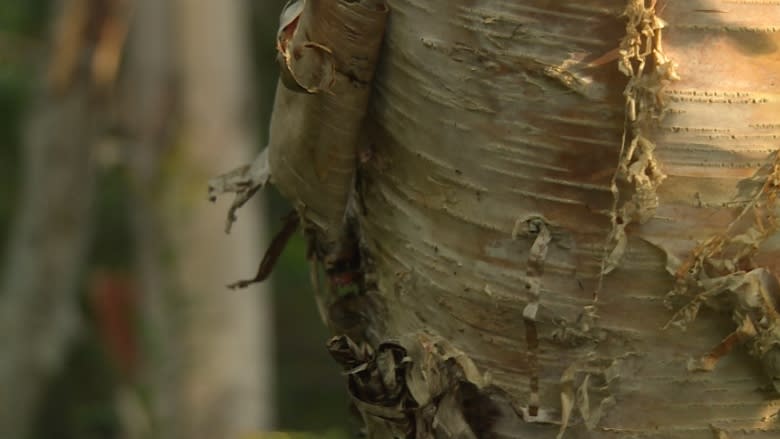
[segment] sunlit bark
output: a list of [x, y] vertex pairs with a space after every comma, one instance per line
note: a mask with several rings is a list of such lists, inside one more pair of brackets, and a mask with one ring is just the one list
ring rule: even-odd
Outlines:
[[[352, 337], [334, 339], [329, 347], [351, 376], [349, 389], [372, 437], [623, 437], [646, 438], [776, 437], [780, 404], [773, 382], [780, 376], [778, 318], [780, 244], [775, 200], [780, 178], [777, 150], [780, 146], [780, 7], [775, 2], [599, 0], [572, 3], [542, 0], [518, 2], [389, 0], [390, 17], [363, 132], [353, 156], [358, 175], [343, 225], [360, 238], [363, 277], [357, 295], [328, 298], [330, 326]], [[354, 116], [347, 110], [322, 114], [332, 100], [356, 109], [349, 93], [339, 93], [339, 74], [350, 75], [354, 49], [316, 32], [320, 24], [345, 33], [347, 40], [367, 40], [360, 26], [339, 25], [349, 19], [307, 13], [304, 7], [300, 23], [280, 30], [284, 59], [287, 44], [308, 48], [300, 39], [327, 46], [335, 59], [336, 80], [330, 94], [296, 95], [295, 87], [280, 83], [271, 132], [269, 180], [295, 202], [318, 257], [336, 283], [328, 239], [334, 236], [338, 205], [310, 194], [318, 187], [331, 192], [342, 182], [328, 180], [328, 164], [344, 174], [342, 149], [330, 157], [332, 137], [355, 139], [335, 129]], [[371, 8], [374, 2], [322, 1], [332, 9]]]
[[[509, 396], [520, 415], [514, 428], [503, 433], [515, 437], [555, 437], [559, 425], [533, 425], [529, 422], [558, 423], [567, 418], [566, 404], [575, 404], [566, 437], [606, 437], [711, 438], [713, 424], [735, 437], [774, 437], [778, 399], [760, 360], [739, 349], [725, 356], [711, 372], [689, 371], [689, 359], [703, 357], [736, 327], [733, 305], [724, 305], [719, 313], [706, 307], [685, 332], [666, 327], [676, 309], [702, 291], [701, 279], [764, 267], [776, 276], [780, 269], [773, 200], [776, 182], [761, 192], [767, 180], [776, 179], [780, 108], [779, 43], [780, 7], [769, 2], [668, 1], [654, 9], [669, 25], [652, 25], [656, 13], [635, 9], [652, 2], [604, 1], [579, 2], [389, 2], [393, 13], [372, 106], [374, 156], [364, 175], [366, 212], [360, 226], [378, 277], [378, 296], [384, 306], [379, 341], [410, 332], [434, 332], [453, 342]], [[732, 241], [751, 224], [728, 227], [744, 209], [754, 222], [748, 199], [759, 198], [766, 236], [755, 235], [749, 264], [692, 278], [673, 271], [690, 259], [698, 243], [722, 234]], [[617, 45], [628, 36], [626, 21], [638, 19], [637, 31], [647, 24], [663, 44], [640, 42], [641, 51], [647, 50], [644, 77], [629, 88], [629, 77], [619, 71]], [[676, 279], [693, 287], [669, 301]], [[661, 70], [676, 62], [679, 80]], [[710, 253], [708, 263], [733, 256]], [[776, 283], [768, 282], [768, 294], [777, 294]], [[640, 59], [628, 59], [636, 75]], [[739, 293], [723, 292], [724, 299]]]

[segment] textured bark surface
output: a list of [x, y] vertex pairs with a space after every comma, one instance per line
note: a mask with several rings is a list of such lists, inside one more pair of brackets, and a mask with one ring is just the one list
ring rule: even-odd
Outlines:
[[[779, 401], [760, 359], [739, 348], [724, 356], [710, 372], [689, 371], [689, 362], [707, 354], [738, 326], [732, 319], [739, 288], [724, 287], [717, 312], [707, 305], [685, 331], [666, 326], [677, 309], [701, 291], [701, 279], [715, 276], [711, 270], [692, 281], [674, 270], [689, 260], [699, 243], [724, 234], [731, 243], [741, 231], [728, 225], [741, 215], [763, 223], [764, 232], [750, 235], [750, 263], [735, 261], [727, 272], [740, 276], [762, 267], [774, 277], [780, 271], [773, 193], [777, 177], [775, 158], [780, 136], [779, 6], [775, 2], [660, 1], [655, 10], [665, 22], [661, 47], [648, 45], [678, 64], [679, 81], [663, 72], [663, 60], [649, 52], [643, 80], [630, 89], [629, 77], [619, 71], [617, 45], [629, 35], [626, 23], [638, 17], [634, 30], [653, 20], [639, 2], [609, 0], [581, 2], [388, 1], [392, 13], [372, 98], [370, 127], [372, 158], [362, 171], [364, 212], [359, 223], [378, 288], [371, 296], [382, 313], [368, 312], [370, 345], [411, 333], [436, 334], [467, 355], [495, 386], [507, 392], [519, 419], [503, 416], [492, 428], [507, 437], [556, 437], [561, 422], [569, 419], [565, 437], [712, 438], [712, 425], [735, 437], [776, 437]], [[632, 140], [641, 135], [649, 143], [629, 152]], [[679, 293], [675, 280], [698, 287]], [[729, 259], [742, 248], [711, 257]], [[768, 279], [763, 292], [776, 295]], [[636, 72], [638, 56], [627, 63]]]
[[[501, 2], [494, 0], [388, 0], [390, 13], [363, 133], [358, 139], [356, 190], [310, 170], [329, 165], [328, 155], [335, 151], [322, 133], [341, 121], [342, 114], [324, 111], [329, 100], [356, 108], [348, 95], [295, 95], [280, 87], [272, 121], [270, 175], [306, 217], [323, 200], [289, 187], [323, 188], [329, 199], [352, 196], [355, 202], [347, 205], [345, 227], [361, 239], [361, 275], [352, 278], [358, 293], [331, 298], [326, 316], [337, 335], [328, 347], [348, 376], [348, 389], [371, 437], [644, 438], [769, 438], [778, 436], [780, 357], [780, 242], [775, 201], [780, 181], [780, 6], [775, 1], [619, 0]], [[346, 273], [329, 271], [331, 285], [343, 285]], [[353, 28], [324, 20], [322, 24], [348, 35]], [[331, 233], [332, 222], [314, 220], [309, 225]], [[340, 218], [341, 204], [324, 204]], [[333, 1], [340, 6], [370, 2]], [[295, 177], [277, 180], [277, 171]]]
[[[288, 41], [284, 40], [285, 27], [280, 30], [280, 50], [285, 59], [283, 67], [295, 78], [322, 77], [331, 78], [311, 96], [281, 85], [277, 88], [274, 113], [271, 120], [268, 161], [272, 170], [272, 180], [284, 195], [296, 201], [296, 207], [317, 230], [323, 253], [337, 253], [336, 247], [344, 240], [345, 212], [353, 183], [359, 138], [371, 91], [371, 83], [387, 16], [387, 8], [370, 3], [325, 0], [306, 2]], [[320, 52], [312, 53], [314, 46]]]

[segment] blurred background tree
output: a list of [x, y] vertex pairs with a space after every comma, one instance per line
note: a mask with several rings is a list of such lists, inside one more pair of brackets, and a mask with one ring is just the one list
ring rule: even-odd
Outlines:
[[262, 228], [277, 229], [289, 206], [275, 193], [254, 209], [245, 209], [231, 235], [222, 234], [225, 207], [206, 203], [206, 180], [243, 162], [264, 144], [277, 72], [273, 42], [282, 1], [236, 2], [129, 0], [5, 0], [0, 8], [0, 223], [0, 242], [5, 250], [0, 282], [0, 385], [0, 436], [37, 438], [236, 437], [258, 430], [345, 432], [347, 406], [342, 383], [322, 344], [327, 336], [310, 295], [303, 240], [297, 236], [283, 254], [271, 286], [233, 292], [222, 286], [253, 273], [265, 247]]

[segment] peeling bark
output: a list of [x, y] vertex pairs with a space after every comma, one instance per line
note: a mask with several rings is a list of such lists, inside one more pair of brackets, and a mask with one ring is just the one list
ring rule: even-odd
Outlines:
[[489, 430], [491, 418], [474, 419], [470, 410], [477, 409], [486, 413], [497, 410], [490, 407], [495, 404], [485, 397], [478, 403], [487, 405], [482, 407], [471, 407], [468, 400], [480, 395], [485, 389], [487, 382], [467, 355], [456, 349], [445, 340], [422, 333], [410, 334], [399, 340], [387, 341], [379, 345], [376, 352], [366, 344], [358, 344], [346, 336], [335, 337], [329, 341], [328, 347], [335, 360], [342, 365], [348, 378], [348, 388], [354, 404], [363, 417], [366, 427], [366, 434], [373, 438], [417, 437], [472, 438], [483, 437]]
[[[269, 141], [269, 162], [272, 180], [279, 190], [294, 202], [302, 217], [315, 230], [319, 256], [338, 254], [345, 239], [347, 206], [352, 190], [362, 125], [371, 91], [371, 83], [384, 32], [387, 10], [384, 5], [361, 1], [326, 0], [305, 2], [293, 30], [288, 32], [284, 22], [278, 46], [285, 68], [300, 87], [313, 94], [302, 94], [283, 86], [277, 87]], [[311, 78], [303, 83], [300, 78]]]
[[[327, 317], [336, 333], [349, 330], [351, 341], [335, 338], [330, 347], [348, 375], [349, 389], [371, 437], [648, 438], [776, 437], [780, 400], [772, 384], [777, 381], [777, 279], [780, 257], [775, 200], [780, 108], [780, 7], [773, 2], [731, 2], [712, 0], [594, 0], [576, 3], [539, 0], [521, 2], [391, 0], [388, 26], [364, 126], [353, 131], [364, 149], [356, 169], [332, 168], [343, 175], [356, 171], [353, 232], [359, 241], [362, 281], [358, 293], [335, 301]], [[310, 169], [281, 181], [283, 191], [304, 212], [313, 205], [312, 223], [330, 232], [342, 217], [344, 203], [327, 203], [331, 216], [321, 214], [323, 172], [314, 172], [321, 149], [304, 156], [281, 141], [271, 145], [271, 181], [276, 183], [276, 157], [306, 157]], [[280, 87], [273, 122], [304, 120], [310, 107], [288, 105], [288, 97], [322, 110], [329, 93], [301, 94]], [[459, 352], [455, 364], [439, 355], [416, 355], [414, 350], [438, 341], [447, 341], [443, 352]], [[465, 389], [491, 411], [475, 423], [476, 405], [464, 405], [458, 389]], [[315, 126], [284, 132], [287, 137], [319, 135], [322, 123]], [[417, 369], [431, 400], [411, 389]], [[320, 196], [310, 205], [304, 191], [290, 191], [290, 181]], [[464, 378], [468, 363], [485, 382]], [[744, 342], [749, 355], [732, 348]], [[424, 337], [420, 345], [401, 341]], [[676, 333], [669, 321], [688, 331]]]
[[656, 123], [663, 118], [665, 108], [663, 102], [665, 89], [669, 82], [680, 79], [677, 73], [677, 63], [667, 58], [664, 52], [662, 31], [667, 25], [656, 13], [656, 1], [635, 0], [629, 1], [623, 14], [627, 21], [625, 34], [620, 43], [618, 69], [630, 79], [624, 90], [625, 102], [625, 118], [618, 163], [610, 183], [610, 188], [614, 200], [610, 215], [612, 226], [605, 246], [599, 285], [595, 294], [600, 290], [603, 276], [618, 266], [627, 246], [626, 227], [633, 222], [644, 223], [653, 217], [659, 203], [657, 189], [666, 177], [660, 169], [654, 153], [656, 146], [646, 133]]
[[[384, 2], [327, 0], [323, 1], [290, 1], [282, 13], [277, 43], [282, 74], [276, 94], [268, 148], [256, 158], [253, 164], [240, 167], [209, 182], [209, 193], [212, 200], [222, 193], [235, 192], [236, 198], [228, 213], [227, 231], [235, 218], [235, 211], [270, 180], [286, 196], [292, 200], [310, 239], [317, 260], [330, 272], [353, 262], [355, 243], [348, 222], [350, 203], [354, 194], [355, 172], [363, 124], [371, 91], [371, 84], [383, 36], [388, 11]], [[248, 282], [238, 282], [236, 286], [247, 286]]]
[[[766, 279], [749, 293], [739, 293], [741, 284], [721, 285], [719, 310], [765, 322], [747, 346], [757, 360], [732, 351], [707, 375], [688, 371], [689, 358], [703, 356], [743, 322], [725, 323], [722, 314], [702, 311], [684, 335], [660, 330], [673, 315], [665, 295], [677, 282], [666, 266], [677, 269], [699, 242], [718, 236], [744, 207], [731, 204], [770, 180], [779, 127], [777, 51], [760, 54], [747, 50], [724, 20], [742, 24], [760, 47], [777, 47], [778, 35], [760, 30], [778, 23], [777, 5], [729, 5], [730, 15], [690, 13], [691, 2], [630, 2], [596, 1], [575, 5], [539, 1], [521, 4], [389, 1], [392, 14], [371, 108], [373, 156], [361, 170], [363, 213], [359, 230], [372, 263], [382, 314], [368, 316], [372, 344], [422, 329], [448, 339], [508, 394], [516, 410], [501, 421], [517, 423], [508, 437], [606, 437], [711, 438], [713, 424], [732, 437], [773, 437], [778, 431], [772, 417], [779, 403], [768, 378], [774, 378], [771, 306], [771, 283], [778, 273], [776, 239], [767, 187], [758, 210], [764, 226], [750, 246], [753, 263], [741, 270], [759, 269], [751, 279]], [[535, 278], [537, 235], [516, 235], [528, 217], [543, 218], [550, 235], [543, 271]], [[646, 54], [643, 78], [638, 79], [639, 59], [625, 60], [614, 45], [623, 38], [625, 53]], [[639, 47], [624, 39], [626, 29], [636, 29]], [[727, 67], [748, 64], [756, 71], [736, 74]], [[537, 301], [539, 310], [532, 326], [526, 317]], [[698, 193], [710, 206], [701, 207], [693, 195]], [[727, 165], [714, 170], [705, 160]]]

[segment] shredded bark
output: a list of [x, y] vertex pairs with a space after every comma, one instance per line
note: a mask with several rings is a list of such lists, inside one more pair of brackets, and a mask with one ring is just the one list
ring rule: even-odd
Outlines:
[[378, 58], [388, 11], [386, 6], [364, 1], [323, 0], [290, 3], [282, 17], [277, 43], [282, 69], [283, 86], [278, 87], [270, 129], [269, 160], [273, 182], [284, 196], [293, 201], [307, 227], [316, 234], [318, 258], [323, 261], [331, 254], [339, 251], [347, 234], [348, 203], [353, 195], [358, 157], [358, 147], [371, 91], [371, 83]]
[[643, 223], [652, 218], [658, 205], [657, 190], [665, 178], [654, 155], [655, 143], [647, 137], [647, 130], [664, 117], [663, 91], [670, 82], [678, 79], [677, 64], [665, 55], [662, 44], [662, 31], [666, 24], [657, 14], [655, 0], [629, 0], [623, 14], [627, 19], [625, 36], [621, 41], [618, 53], [618, 69], [630, 79], [624, 90], [625, 102], [625, 115], [624, 128], [617, 167], [610, 184], [613, 200], [610, 216], [612, 226], [605, 243], [598, 286], [595, 294], [596, 298], [603, 285], [603, 276], [611, 272], [618, 266], [627, 246], [626, 228], [631, 222]]
[[780, 391], [780, 364], [777, 360], [777, 354], [780, 350], [780, 282], [776, 274], [756, 264], [753, 258], [762, 243], [777, 233], [779, 227], [776, 203], [780, 182], [780, 153], [775, 152], [774, 162], [760, 170], [750, 181], [759, 187], [744, 207], [723, 233], [704, 241], [693, 250], [688, 258], [680, 264], [675, 274], [676, 282], [674, 289], [666, 295], [667, 306], [672, 307], [682, 299], [688, 302], [679, 307], [665, 327], [673, 326], [684, 329], [695, 320], [703, 304], [714, 309], [730, 311], [737, 329], [707, 354], [689, 362], [689, 370], [708, 371], [713, 370], [720, 359], [726, 355], [738, 344], [747, 343], [749, 354], [760, 360], [775, 389]]
[[210, 180], [208, 184], [209, 200], [214, 202], [219, 195], [227, 193], [236, 193], [235, 197], [229, 209], [225, 228], [225, 232], [229, 233], [233, 224], [237, 219], [235, 212], [251, 199], [254, 194], [269, 182], [271, 175], [268, 160], [267, 149], [264, 149], [253, 162], [251, 165], [244, 165], [229, 172], [221, 175]]
[[469, 357], [442, 338], [422, 333], [417, 333], [381, 343], [374, 349], [364, 343], [357, 343], [345, 335], [334, 337], [328, 343], [329, 352], [343, 368], [348, 380], [348, 388], [353, 403], [364, 420], [367, 437], [399, 437], [419, 439], [448, 438], [476, 439], [486, 437], [499, 413], [498, 408], [488, 395], [489, 383], [476, 367]]
[[544, 265], [552, 235], [543, 218], [530, 218], [525, 221], [526, 230], [525, 234], [536, 236], [530, 251], [526, 271], [527, 278], [526, 288], [531, 295], [532, 299], [524, 308], [523, 315], [526, 332], [526, 340], [528, 351], [528, 360], [531, 371], [530, 386], [531, 393], [529, 398], [528, 411], [529, 419], [537, 417], [539, 413], [539, 378], [538, 353], [539, 345], [537, 323], [537, 315], [539, 311], [542, 282], [541, 278], [544, 272]]

